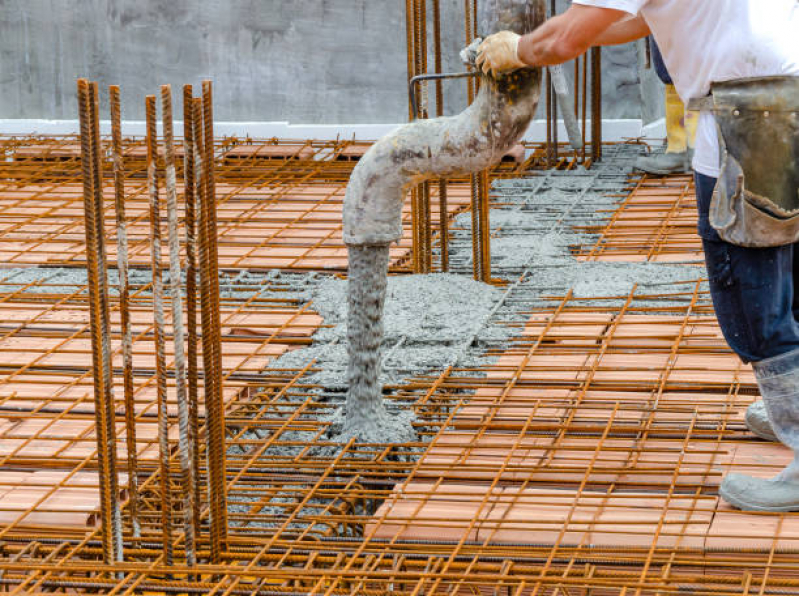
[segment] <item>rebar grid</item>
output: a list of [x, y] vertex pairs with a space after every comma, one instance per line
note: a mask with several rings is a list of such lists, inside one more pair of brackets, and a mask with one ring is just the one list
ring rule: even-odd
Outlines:
[[[46, 280], [17, 287], [12, 278], [0, 284], [5, 374], [0, 390], [1, 445], [14, 450], [0, 459], [3, 470], [61, 469], [0, 479], [0, 542], [0, 580], [18, 593], [60, 592], [262, 594], [701, 594], [796, 593], [797, 527], [792, 515], [744, 515], [721, 506], [715, 493], [718, 480], [729, 470], [770, 475], [790, 460], [789, 452], [746, 435], [740, 413], [757, 396], [753, 378], [726, 348], [701, 285], [689, 284], [668, 294], [626, 296], [604, 299], [553, 298], [548, 308], [529, 309], [522, 284], [506, 300], [527, 320], [522, 324], [498, 318], [492, 324], [516, 325], [520, 335], [509, 348], [490, 343], [498, 362], [478, 369], [457, 366], [389, 389], [387, 397], [415, 410], [421, 442], [399, 446], [336, 444], [328, 438], [329, 416], [337, 406], [328, 389], [307, 382], [308, 369], [263, 372], [270, 359], [289, 348], [306, 345], [320, 322], [282, 280], [268, 282], [273, 292], [251, 291], [248, 299], [233, 294], [222, 303], [223, 366], [226, 377], [226, 488], [229, 505], [228, 550], [211, 566], [207, 501], [203, 501], [197, 568], [162, 565], [155, 422], [151, 286], [133, 283], [130, 294], [139, 457], [141, 538], [134, 537], [123, 493], [126, 563], [107, 567], [97, 564], [103, 553], [96, 521], [98, 486], [88, 359], [88, 312], [85, 286], [59, 292]], [[117, 296], [111, 296], [111, 344], [116, 371], [123, 365]], [[169, 378], [170, 445], [177, 445], [177, 404], [173, 378]], [[171, 450], [168, 479], [177, 491], [181, 473], [179, 453]], [[124, 416], [116, 414], [120, 463], [125, 462]], [[181, 535], [172, 544], [178, 563], [186, 554]], [[117, 372], [116, 404], [123, 403], [122, 376]], [[197, 481], [207, 487], [205, 469]], [[177, 526], [183, 511], [172, 511]], [[175, 356], [167, 351], [167, 369]]]
[[694, 182], [691, 176], [677, 176], [665, 178], [643, 175], [634, 180], [634, 192], [625, 196], [621, 206], [612, 216], [608, 223], [600, 229], [592, 230], [602, 235], [594, 246], [584, 248], [577, 257], [590, 261], [656, 262], [703, 262], [701, 240], [696, 233], [696, 221], [697, 215]]
[[[301, 172], [291, 172], [292, 158], [259, 159], [258, 150], [271, 147], [296, 151], [295, 145], [237, 145], [228, 150], [246, 149], [247, 153], [235, 158], [219, 157], [221, 143], [216, 143], [220, 268], [336, 270], [346, 270], [346, 249], [341, 238], [341, 211], [347, 180], [335, 174], [343, 165], [349, 173], [354, 161], [337, 161], [336, 156], [348, 147], [348, 143], [324, 144], [310, 151], [308, 159], [302, 161]], [[5, 179], [0, 186], [0, 257], [7, 266], [51, 265], [80, 266], [85, 264], [82, 214], [77, 207], [80, 200], [79, 177], [77, 169], [70, 179], [48, 178], [46, 172], [34, 172], [29, 177]], [[126, 170], [124, 186], [128, 221], [129, 263], [131, 267], [149, 267], [148, 193], [141, 163], [123, 147]], [[410, 205], [405, 212], [405, 239], [391, 250], [395, 271], [404, 270], [411, 239]], [[453, 214], [468, 207], [469, 201], [466, 183], [452, 183], [449, 188], [448, 210]], [[113, 180], [109, 178], [104, 185], [107, 218], [113, 222]], [[116, 257], [116, 232], [110, 222], [107, 227], [109, 259]], [[261, 162], [283, 164], [262, 174], [257, 164]], [[437, 200], [431, 209], [431, 216], [439, 216]], [[175, 156], [183, 156], [183, 144], [176, 146]], [[36, 169], [46, 170], [45, 162], [35, 161]], [[183, 195], [183, 183], [177, 182], [176, 193]], [[183, 166], [178, 158], [176, 171], [182, 175]], [[177, 216], [184, 220], [182, 201]], [[162, 265], [168, 268], [168, 260], [164, 259]], [[32, 201], [38, 206], [31, 210]]]
[[[725, 347], [700, 284], [690, 284], [682, 292], [656, 296], [631, 293], [620, 306], [608, 300], [578, 301], [568, 296], [531, 315], [519, 339], [478, 379], [472, 369], [455, 369], [393, 389], [393, 399], [414, 401], [420, 427], [435, 435], [421, 458], [411, 461], [419, 446], [333, 446], [325, 437], [324, 412], [332, 407], [302, 381], [304, 371], [286, 371], [228, 404], [228, 418], [228, 496], [231, 502], [229, 550], [220, 566], [201, 566], [203, 582], [186, 583], [188, 568], [172, 567], [172, 582], [160, 576], [166, 569], [148, 562], [158, 549], [144, 542], [124, 567], [125, 579], [106, 588], [195, 589], [211, 593], [266, 593], [343, 594], [482, 593], [545, 594], [589, 591], [610, 594], [756, 594], [796, 590], [797, 521], [789, 515], [763, 516], [734, 512], [719, 504], [715, 486], [727, 470], [775, 471], [792, 457], [787, 451], [744, 435], [740, 414], [756, 393], [752, 374]], [[52, 547], [43, 542], [38, 556], [23, 555], [5, 574], [47, 587], [101, 583], [81, 561], [97, 550], [95, 541], [47, 563]], [[24, 547], [9, 542], [7, 552], [17, 554]]]
[[[93, 401], [91, 397], [92, 378], [90, 364], [89, 317], [86, 286], [73, 288], [71, 293], [56, 293], [59, 288], [42, 282], [0, 293], [0, 312], [5, 323], [0, 341], [3, 365], [0, 374], [0, 425], [2, 434], [0, 464], [4, 470], [50, 468], [63, 470], [63, 484], [68, 487], [74, 474], [92, 471], [83, 482], [97, 482]], [[296, 297], [281, 299], [279, 286], [274, 293], [262, 296], [252, 291], [249, 299], [225, 300], [221, 308], [223, 367], [226, 380], [225, 399], [227, 403], [247, 389], [247, 382], [257, 378], [270, 361], [290, 348], [307, 344], [321, 320], [297, 302]], [[132, 374], [138, 468], [143, 478], [152, 473], [156, 462], [157, 399], [155, 388], [151, 286], [136, 287], [131, 297], [132, 347], [135, 356]], [[66, 525], [81, 528], [92, 522], [96, 499], [73, 503], [60, 501], [59, 480], [51, 483], [53, 490], [42, 493], [42, 500], [17, 502], [5, 516], [1, 536], [27, 533], [30, 527], [39, 525], [45, 501], [61, 502], [68, 514]], [[110, 343], [113, 368], [120, 371], [123, 364], [119, 303], [112, 298]], [[126, 461], [127, 439], [123, 423], [128, 412], [123, 412], [123, 379], [114, 386], [120, 463]], [[170, 444], [177, 439], [177, 406], [174, 377], [166, 378]], [[174, 368], [174, 351], [166, 350], [166, 369]]]

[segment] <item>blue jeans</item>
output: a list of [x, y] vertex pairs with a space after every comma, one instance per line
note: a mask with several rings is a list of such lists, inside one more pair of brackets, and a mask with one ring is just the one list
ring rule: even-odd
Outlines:
[[795, 285], [799, 275], [799, 243], [771, 248], [749, 248], [734, 245], [723, 241], [709, 223], [709, 208], [716, 179], [697, 173], [695, 178], [699, 216], [698, 231], [703, 243], [712, 299], [717, 317], [726, 341], [744, 362], [755, 362], [799, 349], [799, 288]]
[[672, 85], [673, 81], [662, 57], [662, 53], [653, 37], [651, 39], [651, 54], [654, 67], [658, 76], [663, 83], [667, 85]]

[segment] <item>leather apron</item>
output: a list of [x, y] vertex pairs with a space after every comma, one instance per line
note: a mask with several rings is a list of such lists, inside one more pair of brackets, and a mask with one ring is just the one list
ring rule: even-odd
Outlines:
[[713, 84], [710, 97], [689, 102], [689, 108], [713, 111], [717, 122], [722, 160], [721, 171], [710, 207], [710, 223], [724, 241], [737, 245], [751, 247], [769, 247], [787, 245], [799, 241], [799, 76], [776, 76], [743, 79]]

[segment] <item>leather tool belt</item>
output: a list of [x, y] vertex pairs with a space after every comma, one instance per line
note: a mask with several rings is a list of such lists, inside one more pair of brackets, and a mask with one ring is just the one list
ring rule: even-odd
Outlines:
[[769, 247], [786, 245], [799, 241], [799, 77], [778, 76], [744, 79], [712, 84], [711, 96], [689, 102], [689, 109], [713, 111], [717, 122], [722, 160], [721, 171], [710, 207], [710, 223], [724, 240], [733, 244], [750, 247]]

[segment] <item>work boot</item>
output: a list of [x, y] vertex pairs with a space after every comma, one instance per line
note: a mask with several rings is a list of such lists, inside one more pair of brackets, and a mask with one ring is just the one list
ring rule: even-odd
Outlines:
[[665, 115], [667, 139], [666, 153], [653, 156], [642, 156], [636, 161], [635, 168], [651, 174], [663, 176], [673, 174], [690, 173], [699, 115], [697, 112], [687, 110], [680, 97], [673, 85], [665, 85]]
[[692, 158], [691, 151], [687, 150], [679, 153], [665, 153], [648, 156], [642, 156], [637, 159], [635, 163], [636, 169], [650, 174], [664, 176], [674, 174], [682, 174], [690, 172]]
[[779, 512], [799, 511], [799, 349], [785, 354], [754, 363], [753, 367], [772, 429], [777, 438], [794, 451], [794, 460], [773, 479], [759, 479], [740, 474], [729, 474], [725, 477], [719, 490], [720, 496], [733, 506], [746, 510]]
[[786, 481], [777, 481], [773, 479], [762, 479], [736, 473], [730, 473], [724, 479], [720, 488], [719, 493], [724, 500], [736, 508], [747, 511], [786, 512], [799, 510], [799, 483]]
[[750, 405], [746, 412], [745, 422], [749, 430], [758, 437], [766, 441], [777, 442], [778, 440], [772, 428], [766, 409], [765, 403], [761, 400]]

